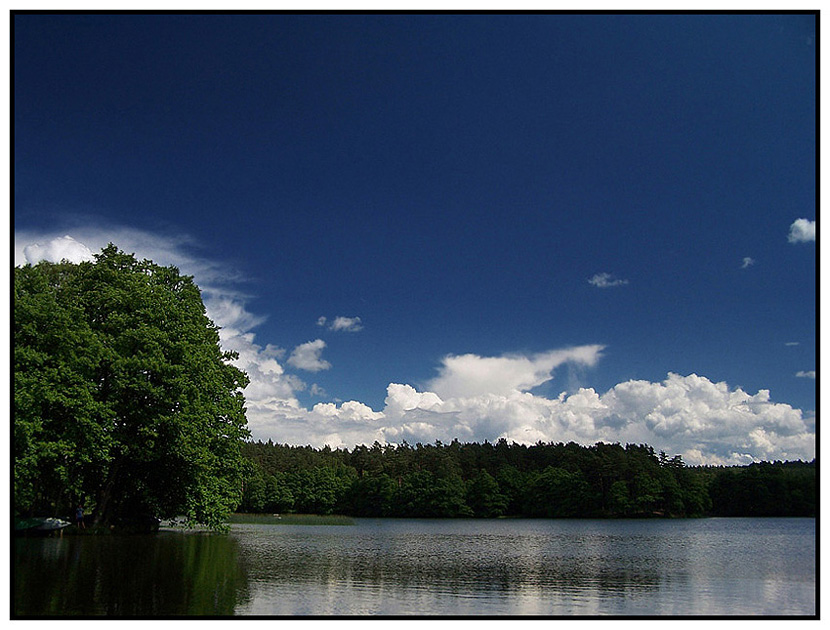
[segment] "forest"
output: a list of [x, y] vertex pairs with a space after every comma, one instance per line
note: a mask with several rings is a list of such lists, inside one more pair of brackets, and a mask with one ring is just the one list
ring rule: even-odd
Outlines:
[[359, 446], [351, 450], [286, 445], [248, 441], [243, 447], [243, 454], [251, 463], [251, 472], [245, 484], [238, 512], [341, 514], [364, 517], [512, 517], [583, 518], [743, 516], [816, 516], [816, 462], [766, 462], [734, 467], [687, 466], [679, 455], [671, 457], [646, 445], [540, 443], [528, 446], [500, 440], [495, 443], [410, 444]]

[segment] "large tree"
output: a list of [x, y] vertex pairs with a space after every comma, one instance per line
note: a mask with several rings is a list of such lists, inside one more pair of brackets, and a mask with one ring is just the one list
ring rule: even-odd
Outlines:
[[163, 267], [125, 253], [110, 245], [88, 263], [42, 263], [14, 268], [14, 500], [17, 513], [49, 512], [67, 514], [74, 502], [85, 501], [99, 522], [110, 523], [123, 516], [150, 513], [160, 517], [183, 515], [194, 521], [217, 527], [240, 500], [246, 463], [240, 452], [243, 440], [248, 436], [242, 391], [248, 377], [231, 364], [234, 354], [221, 351], [217, 326], [207, 317], [198, 286], [174, 267]]

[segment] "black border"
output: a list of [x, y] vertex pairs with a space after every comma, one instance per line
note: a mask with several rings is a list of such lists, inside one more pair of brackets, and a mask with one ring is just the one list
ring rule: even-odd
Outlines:
[[[10, 217], [10, 287], [14, 282], [14, 228], [15, 188], [14, 168], [15, 146], [14, 121], [15, 50], [14, 19], [16, 15], [766, 15], [814, 15], [816, 20], [816, 156], [816, 212], [817, 230], [816, 295], [820, 297], [820, 191], [821, 187], [820, 150], [821, 145], [820, 122], [821, 83], [820, 60], [820, 10], [540, 10], [314, 10], [127, 10], [13, 10], [9, 11], [10, 42], [9, 127]], [[10, 581], [9, 599], [11, 620], [179, 620], [340, 620], [618, 620], [725, 620], [729, 621], [752, 620], [820, 620], [821, 531], [820, 404], [820, 351], [816, 361], [816, 472], [817, 476], [816, 557], [816, 611], [814, 615], [774, 616], [730, 615], [619, 615], [611, 616], [583, 615], [576, 616], [514, 615], [328, 615], [164, 616], [107, 617], [103, 616], [38, 616], [14, 614], [14, 537], [10, 531], [9, 565]], [[820, 298], [816, 308], [816, 344], [820, 349]], [[14, 392], [14, 382], [12, 349], [9, 356], [10, 392]], [[9, 480], [13, 480], [14, 464], [10, 445]], [[9, 514], [13, 513], [12, 487], [9, 488]], [[13, 423], [9, 422], [9, 445], [13, 444]], [[13, 401], [10, 396], [8, 417], [13, 418]], [[10, 339], [13, 339], [13, 314], [9, 320]], [[9, 313], [13, 313], [13, 292], [9, 297]]]

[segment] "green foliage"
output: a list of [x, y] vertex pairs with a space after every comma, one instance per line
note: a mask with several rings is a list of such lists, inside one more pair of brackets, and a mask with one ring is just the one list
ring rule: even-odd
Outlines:
[[467, 490], [466, 501], [474, 516], [488, 518], [501, 516], [506, 512], [509, 502], [508, 497], [501, 493], [498, 482], [486, 470], [482, 470], [467, 482]]
[[294, 499], [293, 509], [300, 513], [331, 514], [341, 505], [342, 498], [356, 476], [353, 470], [343, 467], [337, 468], [325, 467], [303, 470], [286, 476], [286, 482]]
[[640, 472], [635, 477], [633, 483], [633, 501], [635, 513], [646, 515], [659, 511], [663, 503], [663, 499], [662, 486], [658, 480], [645, 472]]
[[472, 512], [465, 502], [465, 488], [463, 480], [457, 475], [440, 476], [426, 470], [407, 474], [403, 479], [397, 497], [399, 515], [411, 517], [448, 517], [471, 516]]
[[627, 516], [631, 514], [632, 510], [632, 504], [627, 484], [621, 480], [614, 481], [609, 490], [609, 495], [610, 513], [616, 516]]
[[720, 516], [816, 516], [816, 488], [815, 465], [801, 462], [773, 463], [764, 462], [746, 467], [720, 469], [715, 475], [710, 484], [710, 491], [713, 514]]
[[398, 486], [395, 480], [385, 473], [381, 473], [377, 476], [372, 477], [366, 476], [354, 480], [347, 492], [345, 498], [345, 504], [353, 515], [364, 517], [384, 517], [393, 515], [396, 511], [395, 500]]
[[27, 265], [14, 270], [14, 499], [16, 512], [66, 514], [80, 501], [105, 524], [119, 517], [147, 512], [161, 517], [180, 515], [217, 528], [238, 504], [247, 463], [240, 451], [247, 434], [242, 389], [247, 383], [247, 376], [229, 363], [233, 356], [220, 350], [218, 328], [207, 318], [198, 287], [174, 268], [138, 260], [111, 245], [98, 254], [94, 262]]
[[[301, 447], [258, 442], [244, 444], [244, 451], [255, 467], [246, 489], [243, 510], [271, 512], [337, 511], [357, 517], [449, 517], [470, 516], [488, 518], [503, 516], [564, 517], [689, 517], [720, 513], [740, 475], [769, 476], [765, 465], [756, 466], [760, 471], [746, 473], [746, 468], [715, 469], [686, 467], [680, 456], [669, 457], [648, 446], [598, 443], [587, 448], [573, 443], [521, 445], [500, 440], [495, 445], [486, 443], [415, 444], [359, 446], [352, 451]], [[783, 481], [759, 492], [755, 498], [776, 497], [780, 514], [805, 515], [815, 514], [815, 464], [778, 464]], [[302, 499], [292, 507], [274, 508], [275, 497], [286, 488]], [[281, 480], [270, 489], [266, 489], [266, 479]], [[739, 506], [728, 514], [746, 514], [746, 508]], [[749, 495], [755, 495], [752, 484], [742, 481]]]
[[591, 490], [581, 471], [572, 472], [559, 468], [548, 466], [544, 471], [532, 477], [526, 497], [525, 513], [530, 516], [554, 518], [568, 518], [589, 516], [593, 515], [591, 506], [595, 503], [592, 496]]

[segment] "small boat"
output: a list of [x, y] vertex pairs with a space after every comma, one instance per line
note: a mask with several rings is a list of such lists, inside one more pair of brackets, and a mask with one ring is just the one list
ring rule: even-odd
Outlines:
[[71, 523], [61, 519], [50, 517], [31, 517], [27, 518], [19, 518], [15, 519], [15, 535], [39, 535], [43, 536], [58, 532], [71, 525]]

